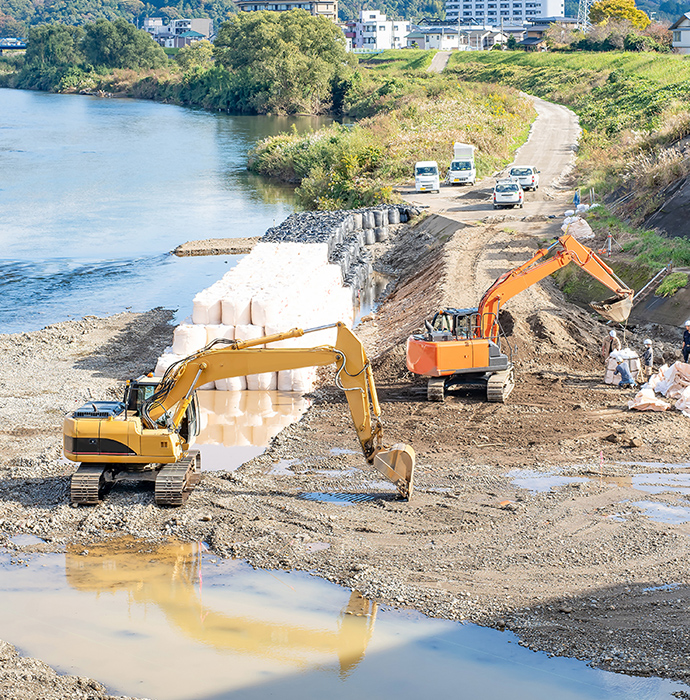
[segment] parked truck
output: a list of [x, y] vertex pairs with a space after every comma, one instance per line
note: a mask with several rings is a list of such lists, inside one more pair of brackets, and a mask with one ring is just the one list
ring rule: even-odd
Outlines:
[[415, 188], [417, 192], [429, 191], [440, 192], [439, 168], [435, 161], [420, 161], [415, 164]]
[[463, 184], [475, 185], [476, 180], [476, 172], [474, 154], [475, 146], [456, 142], [453, 148], [453, 158], [448, 171], [447, 179], [450, 185]]

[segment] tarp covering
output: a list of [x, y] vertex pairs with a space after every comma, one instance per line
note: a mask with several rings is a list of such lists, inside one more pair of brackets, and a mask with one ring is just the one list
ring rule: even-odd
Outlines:
[[652, 389], [644, 386], [632, 400], [628, 402], [628, 408], [643, 411], [666, 411], [670, 406], [667, 402], [657, 397]]
[[666, 410], [670, 405], [655, 396], [655, 405], [665, 405], [667, 408], [654, 408], [650, 402], [650, 395], [661, 394], [671, 400], [675, 400], [674, 407], [685, 415], [690, 417], [690, 364], [677, 361], [671, 366], [663, 365], [658, 372], [651, 377], [632, 401], [627, 404], [629, 408], [639, 410]]

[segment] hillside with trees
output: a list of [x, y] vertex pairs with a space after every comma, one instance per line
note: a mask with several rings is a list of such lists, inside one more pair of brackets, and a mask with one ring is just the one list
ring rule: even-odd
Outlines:
[[27, 36], [29, 28], [40, 24], [55, 23], [77, 26], [82, 26], [100, 19], [114, 20], [123, 19], [131, 23], [140, 24], [144, 17], [161, 17], [169, 19], [180, 17], [194, 18], [201, 17], [212, 18], [216, 27], [237, 11], [232, 0], [200, 0], [194, 3], [187, 0], [153, 0], [146, 2], [139, 0], [47, 0], [43, 3], [39, 0], [0, 0], [0, 36]]

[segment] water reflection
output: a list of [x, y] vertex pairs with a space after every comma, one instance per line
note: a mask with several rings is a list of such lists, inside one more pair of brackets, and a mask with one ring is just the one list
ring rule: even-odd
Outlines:
[[[306, 574], [255, 570], [240, 561], [219, 560], [199, 544], [172, 542], [160, 546], [125, 537], [86, 546], [70, 546], [64, 555], [21, 554], [22, 567], [10, 564], [18, 553], [0, 553], [1, 637], [64, 672], [98, 678], [114, 693], [168, 700], [264, 700], [269, 697], [299, 700], [308, 697], [346, 700], [363, 696], [375, 700], [410, 700], [428, 696], [528, 700], [669, 700], [683, 685], [651, 678], [633, 678], [589, 668], [582, 662], [533, 653], [519, 646], [514, 635], [422, 616], [418, 613], [380, 608], [355, 593]], [[294, 541], [289, 544], [301, 558], [328, 556], [327, 543]], [[227, 537], [233, 538], [229, 526], [223, 523]]]
[[[89, 546], [68, 548], [65, 563], [67, 581], [75, 590], [102, 593], [126, 592], [131, 602], [146, 606], [153, 603], [165, 616], [171, 627], [188, 638], [219, 651], [226, 650], [300, 668], [309, 664], [315, 656], [337, 658], [341, 674], [344, 678], [363, 658], [372, 633], [377, 605], [353, 590], [346, 604], [335, 619], [335, 626], [330, 628], [299, 619], [293, 621], [268, 619], [260, 601], [233, 606], [235, 612], [221, 612], [204, 603], [204, 576], [214, 566], [202, 558], [203, 544], [175, 542], [154, 546], [142, 551], [141, 543], [129, 538]], [[244, 593], [236, 591], [241, 599]], [[231, 563], [228, 573], [233, 574]]]
[[309, 400], [297, 392], [275, 391], [235, 391], [203, 390], [197, 392], [200, 412], [200, 432], [194, 443], [202, 452], [202, 470], [233, 470], [245, 462], [263, 452], [273, 438], [285, 427], [299, 420], [309, 406]]

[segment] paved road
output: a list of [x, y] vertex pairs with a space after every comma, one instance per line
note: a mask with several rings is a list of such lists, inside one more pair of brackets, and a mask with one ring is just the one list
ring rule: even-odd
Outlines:
[[[562, 181], [572, 167], [576, 145], [580, 134], [580, 129], [577, 116], [565, 107], [532, 97], [538, 115], [532, 126], [527, 142], [517, 151], [514, 161], [516, 165], [535, 165], [540, 171], [540, 189], [535, 192], [526, 192], [524, 210], [515, 210], [515, 215], [520, 217], [531, 214], [561, 214], [570, 194], [563, 187]], [[493, 213], [491, 195], [495, 178], [490, 176], [480, 181], [473, 187], [454, 187], [443, 184], [439, 194], [417, 193], [411, 188], [401, 192], [407, 202], [428, 206], [431, 211], [443, 214], [458, 221], [478, 219]], [[439, 163], [441, 173], [445, 174], [448, 163]], [[453, 144], [448, 144], [449, 163]], [[508, 208], [505, 213], [513, 211]]]
[[438, 51], [434, 56], [430, 65], [427, 69], [428, 72], [432, 72], [441, 73], [445, 68], [449, 60], [451, 53], [450, 51]]

